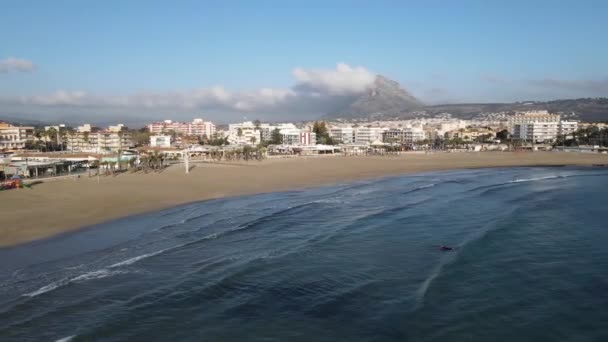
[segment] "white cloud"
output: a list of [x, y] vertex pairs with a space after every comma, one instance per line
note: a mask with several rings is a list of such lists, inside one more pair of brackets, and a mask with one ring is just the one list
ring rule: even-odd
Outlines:
[[248, 112], [255, 111], [273, 111], [290, 110], [290, 106], [301, 108], [308, 104], [314, 108], [314, 101], [326, 104], [334, 98], [339, 98], [363, 92], [373, 85], [376, 76], [364, 68], [360, 67], [354, 67], [341, 63], [333, 70], [310, 70], [299, 68], [292, 70], [297, 82], [293, 87], [288, 89], [264, 88], [246, 91], [232, 92], [220, 86], [179, 91], [151, 92], [144, 92], [127, 95], [107, 95], [91, 94], [81, 90], [71, 91], [61, 90], [51, 94], [22, 97], [6, 97], [0, 98], [0, 103], [6, 103], [36, 106], [112, 107], [127, 108], [204, 110], [210, 109]]
[[49, 95], [35, 96], [27, 98], [22, 98], [22, 102], [25, 104], [50, 105], [78, 105], [85, 104], [87, 95], [84, 91], [67, 91], [61, 90]]
[[376, 76], [375, 74], [362, 67], [352, 67], [343, 63], [339, 63], [335, 70], [320, 70], [296, 68], [292, 73], [299, 84], [295, 85], [301, 89], [308, 89], [314, 92], [319, 92], [326, 93], [330, 95], [346, 95], [362, 93], [373, 86]]
[[3, 60], [0, 60], [0, 73], [6, 73], [14, 71], [19, 72], [29, 72], [35, 70], [35, 65], [30, 61], [13, 57], [9, 57]]
[[125, 96], [117, 95], [108, 95], [104, 96], [91, 94], [84, 91], [71, 91], [61, 90], [51, 94], [25, 97], [8, 97], [0, 98], [0, 102], [9, 103], [18, 103], [23, 105], [46, 106], [98, 106], [153, 108], [207, 109], [227, 109], [241, 111], [248, 111], [276, 106], [286, 101], [291, 97], [297, 96], [292, 89], [280, 89], [264, 88], [252, 91], [232, 93], [220, 86], [215, 87], [171, 92], [143, 92]]

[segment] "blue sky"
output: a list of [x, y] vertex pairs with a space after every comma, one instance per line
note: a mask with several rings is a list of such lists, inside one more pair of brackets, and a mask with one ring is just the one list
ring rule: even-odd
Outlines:
[[[298, 97], [290, 92], [297, 84], [311, 82], [327, 91], [339, 62], [392, 78], [426, 103], [503, 101], [608, 96], [608, 19], [608, 1], [218, 1], [0, 1], [0, 112], [37, 114], [81, 111], [82, 115], [99, 115], [106, 111], [131, 115], [185, 113], [209, 113], [214, 116], [252, 111], [259, 114], [277, 112], [289, 115], [288, 99]], [[271, 101], [256, 99], [260, 88], [275, 88]], [[294, 77], [294, 68], [316, 73], [315, 79]], [[177, 102], [194, 97], [198, 98], [185, 108]], [[236, 102], [249, 104], [239, 109]], [[16, 62], [31, 63], [29, 68]]]

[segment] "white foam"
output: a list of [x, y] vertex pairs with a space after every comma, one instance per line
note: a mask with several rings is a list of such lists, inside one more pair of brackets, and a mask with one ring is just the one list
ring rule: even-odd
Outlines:
[[168, 250], [169, 249], [165, 249], [154, 252], [145, 254], [130, 258], [114, 264], [110, 265], [109, 268], [116, 268], [118, 267], [130, 265], [140, 260], [154, 256], [162, 253]]
[[421, 186], [416, 188], [415, 190], [417, 190], [433, 187], [437, 184], [434, 183], [432, 183], [427, 185]]
[[70, 335], [72, 336], [68, 336], [57, 340], [54, 342], [67, 342], [72, 340], [76, 335]]
[[417, 291], [418, 306], [419, 305], [421, 305], [431, 284], [437, 277], [440, 274], [444, 264], [444, 262], [441, 262], [431, 273], [424, 281], [421, 285]]
[[520, 179], [516, 179], [512, 181], [508, 182], [510, 183], [529, 182], [537, 181], [540, 180], [553, 179], [558, 178], [562, 178], [562, 176], [548, 176], [544, 177], [532, 178], [525, 179], [527, 178]]
[[33, 297], [34, 297], [44, 293], [49, 292], [55, 289], [68, 284], [69, 283], [69, 279], [62, 279], [62, 280], [52, 283], [42, 287], [39, 289], [33, 292], [25, 294], [22, 296]]
[[342, 204], [346, 202], [342, 200], [337, 198], [328, 198], [326, 199], [316, 200], [308, 203], [308, 204], [317, 203], [338, 204]]
[[105, 269], [100, 269], [100, 270], [89, 272], [76, 277], [71, 279], [70, 282], [76, 282], [88, 280], [105, 278], [111, 276], [126, 273], [123, 271], [112, 271]]
[[125, 271], [112, 271], [105, 269], [102, 269], [94, 271], [88, 272], [72, 278], [64, 278], [57, 281], [44, 286], [33, 292], [22, 295], [24, 296], [31, 297], [35, 297], [42, 294], [52, 291], [56, 289], [67, 285], [73, 282], [80, 282], [89, 280], [105, 278], [114, 275], [126, 273]]

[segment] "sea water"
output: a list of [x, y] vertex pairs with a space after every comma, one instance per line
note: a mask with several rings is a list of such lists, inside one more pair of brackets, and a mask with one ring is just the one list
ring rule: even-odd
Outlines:
[[[130, 217], [45, 240], [0, 250], [0, 341], [119, 341], [123, 340], [162, 341], [608, 341], [608, 241], [608, 169], [562, 167], [465, 170], [405, 176], [303, 190], [199, 202], [151, 214]], [[453, 251], [440, 251], [440, 245], [454, 247]]]

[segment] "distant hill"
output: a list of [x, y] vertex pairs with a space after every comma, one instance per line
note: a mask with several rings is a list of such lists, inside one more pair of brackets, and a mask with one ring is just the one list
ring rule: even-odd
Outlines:
[[378, 75], [374, 83], [373, 87], [364, 94], [355, 98], [343, 108], [335, 112], [327, 114], [324, 118], [331, 119], [346, 119], [363, 118], [371, 116], [385, 116], [402, 115], [407, 112], [422, 108], [424, 105], [416, 98], [400, 87], [399, 83], [382, 76]]
[[39, 126], [47, 126], [52, 124], [38, 120], [26, 118], [21, 118], [13, 116], [7, 116], [0, 114], [0, 121], [8, 122], [9, 123], [15, 125]]
[[538, 101], [507, 103], [480, 103], [458, 104], [449, 104], [430, 106], [425, 107], [424, 110], [429, 114], [451, 113], [453, 117], [467, 119], [472, 118], [484, 113], [510, 112], [534, 110], [546, 109], [553, 113], [574, 113], [578, 119], [588, 122], [604, 121], [608, 121], [608, 98], [581, 98], [579, 99], [557, 100], [544, 102]]

